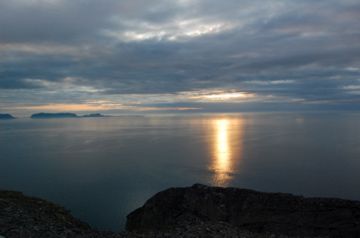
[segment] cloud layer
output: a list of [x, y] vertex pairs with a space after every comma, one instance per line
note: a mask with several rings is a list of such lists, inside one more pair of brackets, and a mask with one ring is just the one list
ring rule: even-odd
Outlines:
[[33, 110], [52, 107], [61, 111], [61, 106], [82, 105], [84, 107], [72, 107], [99, 110], [111, 110], [115, 112], [160, 110], [195, 109], [201, 111], [278, 110], [312, 108], [316, 109], [341, 108], [360, 109], [360, 2], [353, 0], [335, 1], [331, 0], [309, 1], [249, 1], [229, 0], [220, 2], [213, 0], [133, 0], [129, 1], [105, 0], [22, 0], [0, 1], [0, 109], [10, 111]]

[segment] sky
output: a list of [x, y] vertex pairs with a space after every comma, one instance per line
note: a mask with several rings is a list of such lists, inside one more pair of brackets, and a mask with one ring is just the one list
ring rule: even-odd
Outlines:
[[82, 113], [99, 112], [114, 114], [130, 113], [193, 112], [289, 111], [298, 110], [360, 110], [360, 0], [354, 0], [280, 0], [276, 1], [258, 0], [50, 0], [0, 0], [0, 113], [10, 112], [16, 115], [25, 115], [39, 111], [57, 112], [62, 111]]

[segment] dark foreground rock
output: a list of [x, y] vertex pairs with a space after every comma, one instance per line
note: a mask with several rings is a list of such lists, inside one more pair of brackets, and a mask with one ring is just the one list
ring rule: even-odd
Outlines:
[[99, 232], [94, 230], [88, 225], [71, 216], [71, 214], [62, 207], [41, 199], [24, 196], [22, 193], [9, 191], [0, 191], [0, 237], [13, 238], [21, 237], [22, 238], [38, 238], [53, 237], [57, 238], [68, 237], [118, 237], [114, 234]]
[[47, 237], [64, 238], [83, 238], [87, 237], [112, 238], [160, 238], [168, 237], [181, 238], [188, 237], [194, 238], [199, 237], [230, 238], [234, 237], [247, 238], [263, 238], [328, 237], [359, 237], [360, 206], [359, 202], [338, 199], [306, 198], [287, 194], [254, 192], [250, 190], [231, 188], [217, 188], [200, 185], [196, 185], [186, 188], [172, 188], [159, 193], [153, 197], [142, 207], [128, 215], [127, 227], [128, 231], [119, 233], [98, 231], [87, 224], [75, 218], [63, 208], [55, 204], [41, 199], [25, 196], [18, 192], [0, 191], [0, 237], [13, 238], [17, 237], [32, 238], [43, 238]]
[[169, 237], [179, 238], [187, 237], [191, 238], [202, 237], [217, 237], [221, 238], [228, 237], [255, 238], [266, 238], [271, 236], [253, 234], [247, 231], [242, 231], [225, 223], [207, 223], [192, 225], [182, 224], [175, 228], [167, 231], [161, 231], [156, 229], [143, 232], [123, 232], [119, 233], [109, 232], [103, 232], [93, 229], [87, 224], [75, 218], [65, 209], [55, 204], [41, 199], [24, 196], [22, 193], [9, 191], [0, 191], [0, 237], [13, 238], [107, 238], [171, 238]]
[[127, 216], [127, 223], [126, 228], [130, 231], [171, 230], [183, 225], [192, 226], [204, 223], [217, 223], [221, 222], [240, 229], [258, 233], [270, 233], [290, 236], [307, 237], [360, 237], [360, 202], [339, 199], [325, 198], [306, 198], [289, 194], [275, 193], [265, 193], [244, 189], [212, 187], [201, 185], [195, 185], [188, 188], [172, 188], [159, 193], [147, 201], [144, 206], [136, 210]]

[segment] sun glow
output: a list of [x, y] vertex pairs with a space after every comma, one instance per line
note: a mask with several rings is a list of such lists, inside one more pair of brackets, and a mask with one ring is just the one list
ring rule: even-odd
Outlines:
[[255, 94], [244, 92], [208, 92], [210, 93], [199, 95], [197, 95], [192, 97], [193, 99], [207, 102], [236, 101], [245, 101], [256, 98], [255, 97]]
[[60, 104], [47, 104], [43, 105], [27, 106], [21, 107], [21, 109], [31, 110], [38, 111], [50, 111], [54, 112], [71, 111], [100, 111], [112, 109], [113, 108], [108, 105], [96, 104], [64, 104], [58, 103]]
[[60, 112], [69, 111], [73, 112], [88, 111], [105, 111], [109, 110], [128, 111], [144, 112], [155, 111], [193, 111], [201, 109], [196, 107], [155, 107], [136, 105], [129, 105], [108, 101], [101, 100], [97, 101], [90, 101], [86, 103], [80, 104], [64, 104], [60, 103], [39, 105], [25, 106], [16, 107], [16, 109], [36, 111], [43, 111]]
[[134, 28], [134, 22], [129, 22], [125, 23], [128, 24], [132, 30], [124, 31], [103, 30], [102, 33], [105, 35], [121, 41], [143, 41], [147, 40], [170, 41], [178, 41], [190, 39], [204, 36], [217, 34], [222, 32], [227, 31], [235, 27], [235, 24], [228, 22], [223, 21], [209, 22], [205, 22], [196, 18], [194, 19], [189, 19], [171, 22], [167, 24], [160, 25], [156, 25], [146, 22], [141, 23], [143, 24], [136, 24]]

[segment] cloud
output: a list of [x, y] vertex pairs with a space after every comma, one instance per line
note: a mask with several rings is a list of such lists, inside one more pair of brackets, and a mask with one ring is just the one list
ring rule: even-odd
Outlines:
[[107, 100], [119, 105], [132, 106], [171, 104], [168, 109], [177, 104], [186, 103], [185, 108], [221, 108], [225, 110], [239, 110], [246, 104], [253, 108], [263, 108], [262, 103], [273, 103], [273, 108], [279, 107], [278, 103], [294, 106], [303, 104], [320, 105], [328, 104], [355, 105], [359, 99], [358, 89], [360, 74], [360, 35], [360, 3], [354, 0], [332, 1], [263, 1], [231, 0], [223, 2], [212, 0], [175, 1], [161, 0], [148, 1], [142, 0], [124, 1], [110, 0], [101, 1], [63, 0], [15, 0], [11, 1], [0, 1], [0, 92], [3, 108], [22, 105], [30, 99], [37, 105], [86, 104], [88, 100]]
[[37, 111], [60, 112], [82, 112], [105, 111], [130, 112], [158, 112], [165, 111], [169, 112], [170, 111], [176, 112], [177, 111], [194, 111], [202, 108], [190, 107], [186, 107], [174, 106], [170, 107], [158, 106], [133, 106], [118, 104], [110, 102], [91, 102], [93, 103], [69, 104], [64, 104], [60, 103], [56, 104], [29, 105], [19, 106], [13, 109], [19, 110], [32, 111]]

